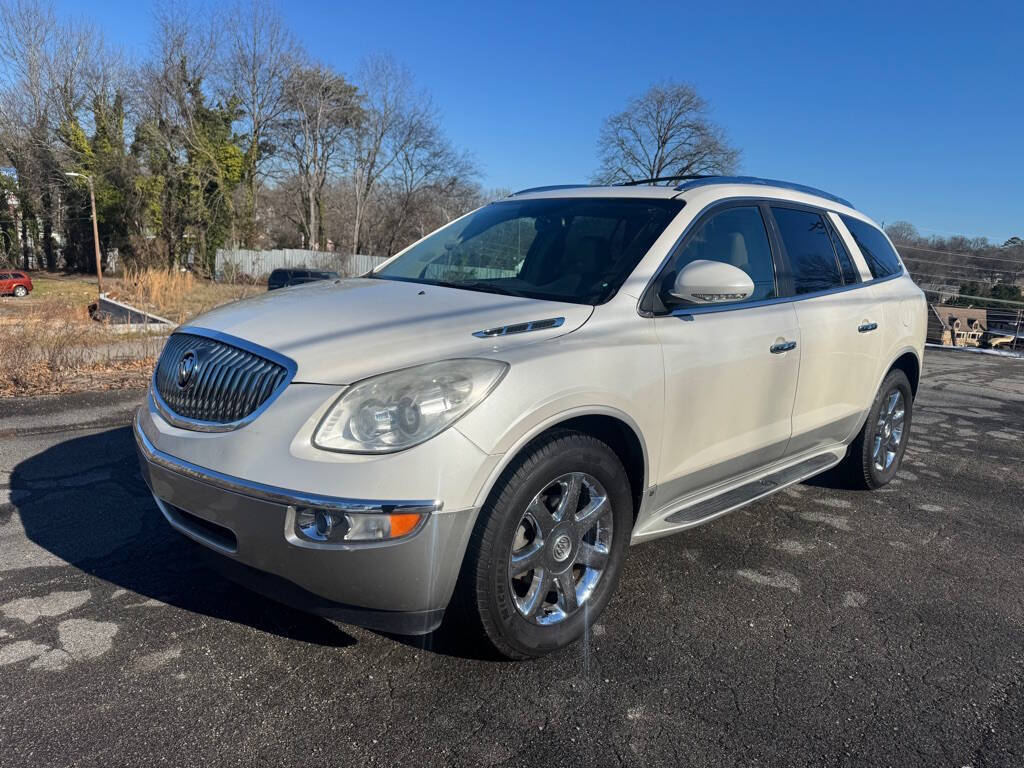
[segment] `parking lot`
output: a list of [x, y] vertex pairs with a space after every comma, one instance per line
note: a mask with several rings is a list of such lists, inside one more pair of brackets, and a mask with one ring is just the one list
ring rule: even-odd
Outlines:
[[227, 582], [204, 564], [199, 548], [167, 527], [140, 479], [127, 424], [68, 431], [51, 404], [0, 421], [0, 764], [5, 766], [118, 765], [404, 765], [1001, 766], [1024, 764], [1024, 361], [929, 348], [906, 462], [896, 482], [877, 493], [834, 489], [827, 478], [796, 486], [702, 528], [632, 549], [616, 596], [586, 642], [539, 661], [515, 664], [481, 658], [451, 630], [437, 637], [405, 639], [336, 624], [271, 603]]

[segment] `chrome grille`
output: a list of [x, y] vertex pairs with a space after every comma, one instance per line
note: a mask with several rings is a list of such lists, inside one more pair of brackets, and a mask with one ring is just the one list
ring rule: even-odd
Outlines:
[[[214, 338], [183, 332], [170, 335], [159, 360], [154, 375], [154, 386], [159, 399], [158, 404], [171, 411], [171, 415], [188, 421], [219, 425], [231, 425], [251, 415], [286, 384], [289, 372], [288, 368], [259, 354]], [[190, 374], [184, 374], [182, 363], [186, 358], [191, 358], [192, 368]]]

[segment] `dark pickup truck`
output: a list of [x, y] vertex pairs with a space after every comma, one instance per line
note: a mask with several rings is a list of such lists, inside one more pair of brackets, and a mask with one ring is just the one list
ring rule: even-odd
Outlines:
[[280, 268], [272, 271], [268, 279], [268, 290], [272, 290], [316, 281], [340, 279], [339, 272], [303, 269]]

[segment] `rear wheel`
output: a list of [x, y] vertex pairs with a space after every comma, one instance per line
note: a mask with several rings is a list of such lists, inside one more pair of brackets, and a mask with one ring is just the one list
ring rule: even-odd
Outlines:
[[913, 395], [907, 375], [902, 370], [892, 370], [885, 377], [873, 402], [864, 426], [851, 445], [841, 467], [850, 485], [857, 488], [876, 489], [890, 482], [899, 469], [906, 447], [911, 426], [913, 407]]
[[17, 285], [14, 289], [14, 295], [20, 298], [26, 296], [28, 292], [25, 286], [21, 285]]
[[615, 452], [594, 437], [572, 432], [559, 432], [541, 439], [504, 472], [487, 505], [483, 508], [469, 544], [460, 580], [458, 599], [470, 624], [504, 657], [519, 659], [536, 657], [565, 646], [579, 638], [600, 615], [615, 589], [632, 527], [632, 497], [626, 473]]

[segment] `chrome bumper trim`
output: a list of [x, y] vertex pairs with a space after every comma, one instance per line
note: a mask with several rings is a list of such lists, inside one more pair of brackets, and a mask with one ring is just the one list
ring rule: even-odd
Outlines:
[[397, 513], [411, 513], [428, 514], [441, 511], [443, 504], [442, 500], [366, 500], [327, 496], [281, 488], [246, 480], [201, 467], [163, 452], [156, 448], [143, 432], [137, 414], [133, 421], [133, 430], [140, 453], [151, 463], [178, 474], [234, 493], [267, 501], [285, 506], [302, 507], [315, 507], [343, 512], [388, 514]]

